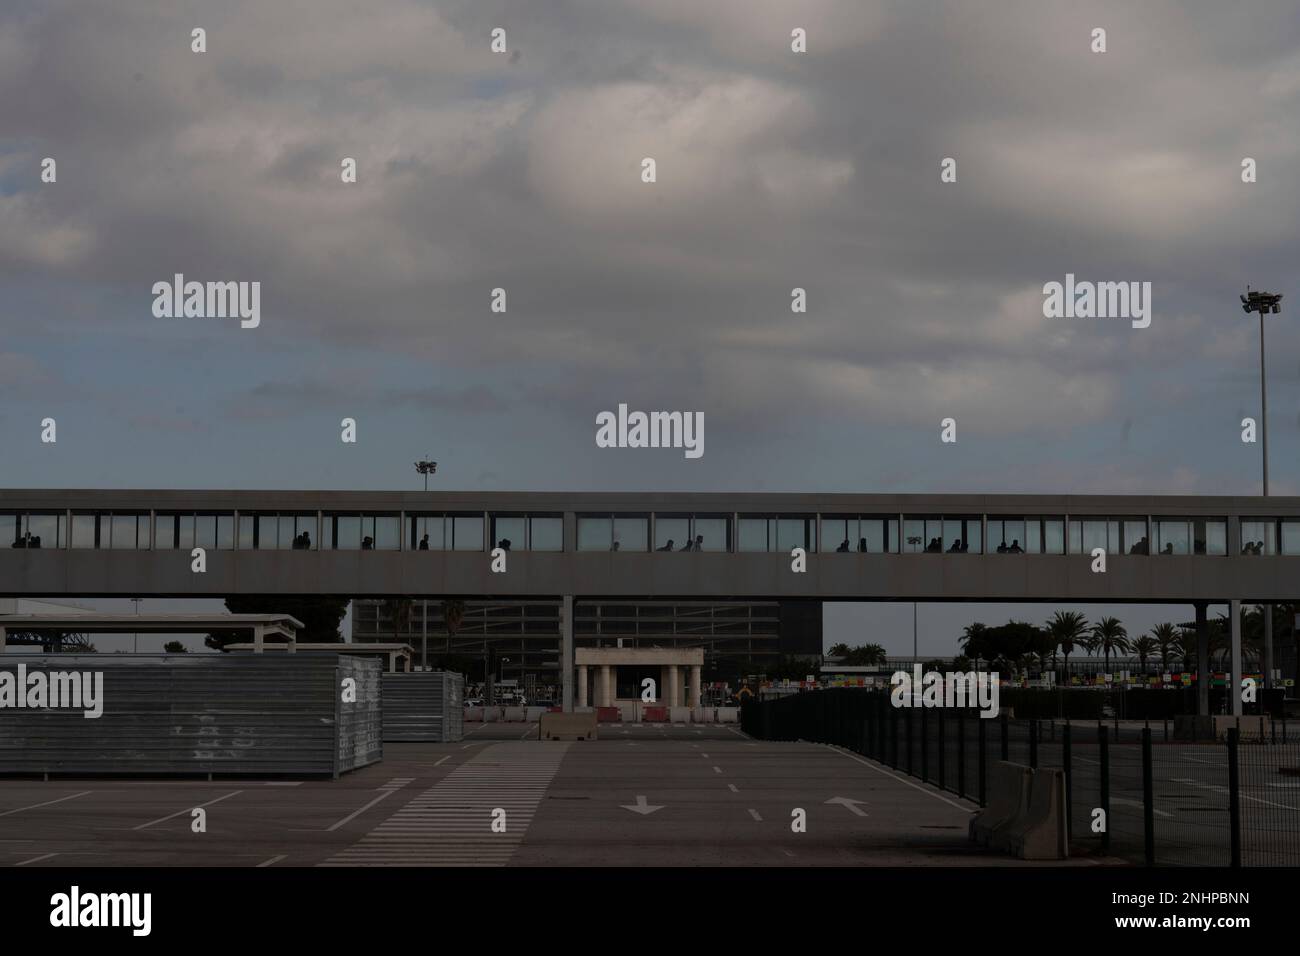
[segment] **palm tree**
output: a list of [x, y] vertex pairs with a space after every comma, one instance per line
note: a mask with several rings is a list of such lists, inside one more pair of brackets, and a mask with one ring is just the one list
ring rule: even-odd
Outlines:
[[1045, 626], [1063, 655], [1068, 679], [1068, 658], [1077, 645], [1081, 645], [1087, 635], [1088, 621], [1082, 613], [1071, 611], [1067, 612], [1057, 611]]
[[828, 651], [828, 656], [836, 658], [843, 658], [848, 655], [850, 649], [846, 643], [841, 642], [831, 646]]
[[1102, 650], [1107, 671], [1109, 671], [1109, 658], [1112, 653], [1127, 652], [1130, 648], [1126, 630], [1118, 619], [1114, 617], [1103, 617], [1092, 629], [1092, 637], [1095, 642], [1094, 647], [1098, 647]]
[[982, 623], [976, 622], [966, 626], [963, 630], [963, 636], [960, 641], [963, 654], [975, 661], [976, 668], [978, 672], [980, 659], [986, 656], [987, 649], [986, 642], [988, 628]]
[[1152, 629], [1151, 634], [1160, 653], [1161, 666], [1162, 672], [1169, 671], [1170, 648], [1176, 648], [1179, 643], [1179, 634], [1178, 629], [1172, 622], [1162, 622]]
[[384, 611], [390, 616], [393, 625], [395, 642], [402, 642], [401, 632], [409, 629], [413, 606], [413, 601], [408, 598], [387, 599], [382, 602]]
[[1154, 637], [1148, 636], [1142, 636], [1132, 640], [1130, 645], [1131, 649], [1138, 657], [1140, 665], [1142, 671], [1145, 672], [1147, 659], [1157, 650], [1158, 643]]

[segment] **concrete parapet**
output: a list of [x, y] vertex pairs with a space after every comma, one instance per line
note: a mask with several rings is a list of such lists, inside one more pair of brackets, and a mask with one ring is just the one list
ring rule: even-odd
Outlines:
[[539, 723], [539, 740], [597, 740], [597, 716], [594, 712], [578, 713], [563, 713], [547, 712], [541, 716]]

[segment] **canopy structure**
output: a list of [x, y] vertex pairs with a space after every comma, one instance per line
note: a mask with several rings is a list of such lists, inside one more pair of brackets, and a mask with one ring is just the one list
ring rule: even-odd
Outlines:
[[6, 651], [8, 634], [39, 634], [45, 632], [106, 633], [207, 633], [215, 631], [245, 630], [252, 634], [254, 647], [260, 651], [267, 636], [286, 639], [291, 652], [296, 649], [296, 634], [304, 625], [290, 614], [205, 614], [181, 613], [119, 614], [77, 611], [64, 614], [22, 614], [0, 615], [0, 654]]

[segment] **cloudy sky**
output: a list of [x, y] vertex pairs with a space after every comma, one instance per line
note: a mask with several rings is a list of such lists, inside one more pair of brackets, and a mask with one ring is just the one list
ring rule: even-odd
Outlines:
[[[1240, 419], [1258, 413], [1258, 325], [1236, 305], [1245, 284], [1288, 293], [1283, 315], [1269, 319], [1272, 492], [1300, 494], [1300, 293], [1300, 17], [1293, 2], [923, 4], [776, 0], [416, 0], [228, 2], [9, 0], [0, 14], [0, 484], [9, 486], [415, 488], [414, 457], [433, 456], [440, 488], [1257, 493], [1259, 450], [1240, 441]], [[706, 454], [596, 448], [595, 415], [618, 406], [703, 412]], [[172, 277], [261, 282], [261, 327], [241, 330], [236, 319], [155, 319], [151, 286]], [[1044, 318], [1042, 285], [1070, 273], [1087, 280], [1152, 282], [1153, 322]], [[358, 444], [338, 440], [342, 417], [358, 420]], [[57, 419], [58, 444], [40, 444], [40, 422]], [[942, 418], [957, 419], [957, 444], [938, 441]], [[808, 313], [791, 313], [791, 288], [807, 289]], [[1242, 157], [1258, 161], [1258, 183], [1241, 183]], [[342, 158], [357, 159], [358, 183], [340, 182]], [[508, 312], [489, 311], [492, 288], [507, 289]], [[1107, 29], [1107, 53], [1090, 52], [1092, 28]], [[41, 183], [42, 158], [57, 159], [57, 183]], [[793, 28], [806, 29], [808, 53], [790, 52]], [[207, 53], [191, 52], [192, 28], [207, 30]], [[657, 183], [641, 182], [642, 158], [657, 160]], [[939, 181], [944, 157], [957, 160], [957, 182]], [[489, 49], [495, 27], [505, 29], [508, 54]]]

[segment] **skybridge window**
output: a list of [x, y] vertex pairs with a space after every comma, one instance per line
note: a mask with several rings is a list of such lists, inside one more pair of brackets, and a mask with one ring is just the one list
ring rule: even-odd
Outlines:
[[400, 518], [397, 514], [385, 515], [368, 514], [364, 515], [342, 514], [332, 514], [324, 516], [321, 548], [340, 550], [400, 550]]
[[1241, 539], [1240, 553], [1244, 555], [1277, 555], [1277, 539], [1276, 534], [1278, 522], [1274, 519], [1255, 519], [1240, 521]]
[[0, 528], [4, 528], [3, 541], [15, 548], [62, 548], [66, 546], [67, 527], [68, 523], [65, 514], [60, 512], [48, 514], [34, 513], [22, 513], [0, 516]]
[[765, 516], [749, 515], [738, 518], [737, 550], [744, 552], [784, 552], [788, 554], [793, 548], [799, 547], [811, 552], [816, 550], [817, 521], [814, 516], [804, 515]]
[[1281, 553], [1285, 555], [1295, 555], [1300, 554], [1300, 521], [1281, 521], [1280, 526]]
[[1156, 537], [1154, 553], [1165, 555], [1197, 554], [1223, 555], [1227, 552], [1226, 519], [1205, 519], [1159, 518], [1154, 521]]
[[833, 553], [897, 553], [899, 547], [898, 518], [852, 515], [822, 516], [821, 525], [821, 538], [824, 550]]
[[980, 554], [983, 549], [982, 518], [978, 516], [905, 516], [903, 524], [903, 553], [963, 553]]
[[649, 550], [649, 516], [645, 514], [585, 514], [577, 516], [578, 551], [591, 551], [645, 552]]
[[1038, 516], [1016, 517], [990, 516], [987, 521], [988, 536], [986, 553], [1007, 554], [1048, 554], [1059, 555], [1065, 553], [1064, 519]]
[[492, 547], [501, 547], [503, 541], [508, 541], [510, 550], [551, 551], [563, 551], [563, 516], [552, 515], [497, 514], [492, 516]]
[[1153, 549], [1148, 536], [1147, 523], [1144, 518], [1091, 517], [1070, 520], [1068, 530], [1069, 554], [1090, 554], [1096, 548], [1104, 549], [1107, 554], [1150, 554]]

